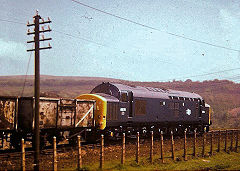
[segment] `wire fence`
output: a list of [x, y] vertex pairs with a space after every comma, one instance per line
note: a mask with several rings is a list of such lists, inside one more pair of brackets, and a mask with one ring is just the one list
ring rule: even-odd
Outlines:
[[[198, 157], [210, 157], [219, 152], [225, 152], [227, 153], [239, 151], [239, 129], [223, 130], [211, 131], [207, 133], [198, 134], [195, 130], [193, 134], [189, 134], [185, 129], [183, 138], [175, 135], [172, 131], [170, 135], [165, 135], [161, 131], [159, 136], [151, 131], [150, 139], [141, 139], [138, 131], [135, 138], [133, 141], [128, 141], [127, 137], [125, 137], [125, 133], [122, 134], [121, 142], [114, 145], [104, 145], [104, 136], [101, 134], [100, 144], [82, 145], [80, 136], [78, 136], [76, 146], [65, 148], [58, 148], [56, 142], [56, 137], [53, 137], [53, 148], [41, 152], [40, 161], [40, 169], [49, 170], [74, 169], [81, 170], [86, 167], [94, 169], [98, 168], [102, 169], [106, 168], [104, 163], [110, 164], [111, 162], [125, 165], [126, 161], [134, 161], [139, 165], [143, 159], [144, 160], [150, 163], [166, 163], [167, 160], [180, 161], [186, 161]], [[24, 140], [22, 138], [21, 145], [21, 153], [15, 153], [11, 156], [7, 154], [3, 158], [1, 155], [0, 169], [32, 170], [34, 167], [33, 152], [26, 152]], [[126, 144], [126, 138], [128, 142]]]

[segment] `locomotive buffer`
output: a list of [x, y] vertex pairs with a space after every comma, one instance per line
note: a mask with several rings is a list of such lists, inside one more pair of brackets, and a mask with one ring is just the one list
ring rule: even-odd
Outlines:
[[[35, 106], [35, 112], [34, 139], [34, 147], [35, 151], [34, 156], [34, 170], [39, 170], [39, 162], [40, 144], [40, 140], [39, 121], [39, 107], [40, 87], [40, 50], [46, 49], [50, 49], [52, 48], [50, 44], [50, 42], [48, 47], [44, 47], [40, 48], [40, 41], [45, 41], [52, 40], [51, 38], [47, 38], [45, 39], [43, 35], [41, 40], [40, 38], [39, 40], [40, 33], [49, 32], [51, 31], [50, 27], [48, 25], [48, 29], [45, 30], [43, 25], [42, 30], [39, 30], [39, 25], [44, 24], [51, 23], [50, 19], [48, 17], [48, 20], [46, 22], [38, 13], [38, 11], [36, 11], [36, 15], [32, 18], [34, 18], [34, 22], [35, 23], [31, 24], [28, 22], [27, 26], [29, 27], [34, 26], [34, 31], [32, 32], [31, 33], [29, 28], [27, 34], [28, 35], [34, 35], [34, 40], [32, 41], [27, 41], [27, 43], [34, 43], [36, 48], [27, 50], [27, 52], [34, 51], [35, 51], [35, 82], [34, 86]], [[38, 20], [42, 19], [42, 21], [41, 22]]]

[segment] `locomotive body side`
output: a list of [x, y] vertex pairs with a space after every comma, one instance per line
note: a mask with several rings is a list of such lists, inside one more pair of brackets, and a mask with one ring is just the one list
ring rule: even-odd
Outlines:
[[132, 87], [120, 84], [103, 83], [94, 88], [94, 89], [90, 92], [106, 98], [107, 103], [106, 122], [106, 130], [118, 133], [126, 130], [131, 132], [136, 131], [141, 131], [145, 132], [154, 129], [168, 131], [172, 130], [176, 132], [183, 132], [187, 127], [190, 132], [197, 128], [199, 132], [203, 132], [205, 129], [209, 130], [210, 118], [209, 106], [207, 107], [202, 97], [194, 93], [183, 92], [181, 91], [169, 90], [154, 88], [136, 87]]

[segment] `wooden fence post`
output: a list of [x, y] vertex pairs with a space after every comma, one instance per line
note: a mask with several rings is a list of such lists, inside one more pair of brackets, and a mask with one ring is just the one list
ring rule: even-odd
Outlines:
[[104, 135], [101, 135], [100, 149], [100, 169], [103, 169], [104, 165]]
[[161, 149], [160, 148], [161, 152], [161, 154], [162, 164], [164, 161], [164, 149], [163, 136], [163, 131], [161, 131], [161, 141], [160, 145]]
[[228, 130], [226, 130], [225, 135], [225, 147], [224, 151], [227, 152], [227, 144], [228, 134]]
[[125, 162], [125, 133], [123, 133], [122, 136], [122, 153], [121, 160], [121, 164], [124, 164]]
[[56, 138], [54, 135], [53, 140], [53, 170], [56, 171], [57, 171], [57, 153], [56, 142]]
[[151, 131], [151, 138], [150, 151], [150, 162], [153, 163], [153, 139], [154, 141], [153, 135], [153, 131]]
[[187, 137], [186, 136], [187, 128], [184, 132], [184, 157], [183, 155], [185, 162], [187, 159]]
[[193, 156], [196, 157], [197, 156], [196, 149], [196, 143], [197, 137], [196, 128], [194, 131], [194, 135], [193, 148]]
[[231, 137], [230, 150], [231, 152], [233, 149], [233, 142], [234, 134], [234, 130], [231, 130]]
[[25, 159], [25, 148], [24, 139], [22, 139], [21, 142], [21, 170], [24, 171], [26, 170]]
[[205, 149], [206, 135], [206, 131], [204, 131], [203, 135], [202, 148], [202, 157], [206, 156], [205, 155]]
[[238, 152], [238, 140], [239, 136], [238, 138], [239, 132], [239, 130], [237, 130], [236, 133], [236, 141], [235, 148], [235, 152]]
[[175, 160], [175, 153], [174, 142], [173, 131], [171, 131], [171, 139], [172, 153], [172, 159]]
[[219, 129], [218, 134], [218, 147], [217, 152], [220, 152], [221, 148], [221, 143], [220, 145], [221, 141], [221, 131]]
[[211, 134], [210, 137], [211, 135], [210, 139], [211, 137], [210, 141], [211, 145], [210, 143], [210, 154], [212, 157], [213, 153], [213, 139], [214, 133], [215, 132], [211, 131]]
[[81, 170], [82, 168], [82, 158], [81, 145], [81, 136], [77, 136], [78, 146], [78, 170]]
[[136, 159], [137, 165], [139, 162], [139, 145], [140, 147], [139, 142], [139, 132], [137, 132], [137, 136], [136, 149]]

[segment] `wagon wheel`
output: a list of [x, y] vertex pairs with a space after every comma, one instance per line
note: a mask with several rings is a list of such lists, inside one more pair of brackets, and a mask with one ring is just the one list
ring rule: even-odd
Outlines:
[[53, 145], [53, 137], [56, 137], [56, 143], [57, 145], [60, 141], [60, 137], [61, 137], [59, 132], [55, 132], [57, 133], [46, 134], [46, 138], [48, 142], [52, 145]]
[[21, 143], [22, 135], [18, 133], [12, 133], [10, 137], [10, 145], [16, 149], [19, 150], [21, 149]]
[[[70, 131], [69, 138], [68, 137], [69, 144], [74, 145], [76, 145], [78, 140], [77, 136], [78, 137], [80, 134], [81, 138], [81, 142], [89, 142], [89, 136], [86, 132], [85, 130], [78, 131], [74, 130], [76, 131]], [[92, 131], [90, 134], [93, 135]]]
[[40, 140], [40, 148], [43, 149], [46, 147], [47, 141], [47, 134], [45, 133], [46, 134], [42, 134]]
[[69, 144], [72, 144], [70, 145], [75, 146], [77, 143], [77, 136], [75, 136], [73, 137], [68, 139]]

